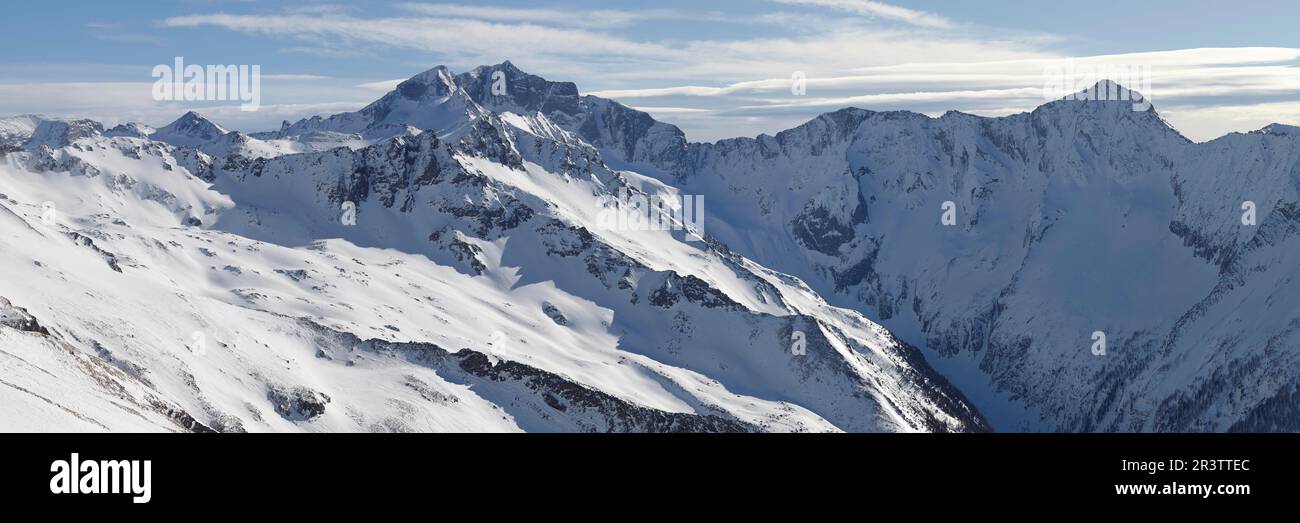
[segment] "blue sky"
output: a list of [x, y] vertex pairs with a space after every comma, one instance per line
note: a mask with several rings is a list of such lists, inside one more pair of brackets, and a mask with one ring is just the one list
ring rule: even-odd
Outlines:
[[[67, 117], [91, 117], [111, 124], [134, 120], [158, 126], [194, 107], [233, 129], [256, 130], [275, 128], [281, 120], [355, 109], [383, 94], [395, 81], [443, 63], [457, 70], [509, 59], [522, 69], [554, 80], [574, 80], [582, 91], [610, 97], [683, 127], [692, 140], [705, 140], [778, 131], [825, 112], [849, 105], [880, 110], [905, 109], [936, 115], [951, 109], [993, 116], [1029, 110], [1050, 98], [1043, 93], [1047, 71], [1066, 62], [1081, 78], [1114, 67], [1149, 67], [1147, 93], [1165, 118], [1193, 139], [1203, 140], [1276, 122], [1300, 124], [1300, 30], [1300, 1], [1222, 1], [1066, 2], [905, 0], [583, 1], [352, 2], [179, 0], [156, 2], [73, 2], [9, 5], [0, 23], [0, 45], [9, 50], [0, 60], [0, 114], [34, 113]], [[193, 64], [258, 64], [264, 73], [262, 110], [242, 113], [230, 103], [159, 103], [150, 96], [152, 66], [171, 63], [176, 55]], [[791, 94], [789, 82], [796, 71], [808, 78], [806, 95]]]

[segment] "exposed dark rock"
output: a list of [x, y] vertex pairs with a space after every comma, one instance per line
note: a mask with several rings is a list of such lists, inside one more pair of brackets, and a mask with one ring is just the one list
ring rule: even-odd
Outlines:
[[291, 270], [287, 269], [275, 269], [274, 272], [285, 276], [296, 282], [300, 282], [309, 278], [307, 271], [303, 269], [295, 269]]
[[[522, 400], [530, 400], [560, 416], [569, 417], [585, 430], [612, 432], [751, 432], [759, 429], [737, 420], [712, 414], [672, 413], [636, 405], [595, 389], [589, 388], [558, 375], [517, 362], [496, 360], [482, 353], [467, 348], [453, 354], [432, 343], [398, 343], [375, 339], [363, 340], [351, 334], [332, 330], [304, 319], [303, 324], [313, 327], [322, 337], [321, 346], [354, 347], [376, 353], [401, 357], [432, 369], [448, 380], [475, 384], [473, 389], [485, 394], [499, 388], [505, 396], [516, 397], [523, 391]], [[599, 419], [599, 424], [590, 425], [588, 419]]]
[[569, 325], [569, 321], [558, 308], [549, 302], [544, 302], [542, 305], [544, 313], [549, 317], [557, 324], [563, 326]]
[[723, 308], [729, 310], [742, 310], [744, 307], [719, 290], [714, 288], [704, 281], [692, 275], [680, 276], [675, 273], [671, 273], [661, 286], [653, 291], [650, 296], [651, 303], [662, 308], [670, 308], [677, 302], [679, 297], [683, 297], [689, 302], [707, 308]]
[[792, 235], [806, 247], [812, 250], [833, 256], [838, 255], [841, 246], [853, 240], [853, 227], [840, 222], [825, 209], [820, 207], [808, 207], [790, 223]]
[[0, 297], [0, 325], [16, 329], [21, 331], [38, 333], [45, 335], [50, 335], [49, 331], [44, 327], [31, 315], [24, 308], [13, 305], [4, 297]]
[[89, 237], [77, 232], [71, 231], [64, 233], [78, 245], [88, 248], [101, 256], [112, 270], [120, 273], [123, 272], [120, 266], [118, 257], [114, 254], [104, 250], [97, 246], [93, 240]]
[[285, 419], [291, 421], [311, 421], [323, 414], [327, 405], [330, 401], [329, 396], [302, 386], [287, 388], [272, 385], [267, 392], [267, 397], [278, 414]]

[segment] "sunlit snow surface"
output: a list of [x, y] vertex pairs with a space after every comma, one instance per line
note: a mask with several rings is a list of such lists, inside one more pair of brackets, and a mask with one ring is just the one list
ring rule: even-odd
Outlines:
[[[1278, 125], [1197, 145], [1178, 135], [1155, 114], [1121, 102], [1063, 100], [1005, 119], [844, 109], [777, 135], [689, 144], [679, 129], [611, 101], [579, 94], [575, 85], [530, 76], [507, 62], [457, 75], [441, 67], [422, 73], [360, 111], [290, 123], [271, 133], [231, 133], [195, 114], [155, 131], [139, 126], [105, 131], [95, 122], [0, 118], [0, 298], [0, 430], [487, 431], [997, 431], [1300, 431], [1300, 355], [1297, 350], [1300, 129]], [[601, 226], [610, 198], [624, 193], [705, 198], [704, 242], [681, 231], [619, 230]], [[1257, 206], [1257, 224], [1241, 224], [1242, 204]], [[1108, 337], [1106, 356], [1091, 351], [1097, 330]], [[950, 227], [939, 218], [949, 203], [957, 214]], [[493, 87], [498, 71], [509, 81], [505, 93]]]
[[[31, 314], [49, 335], [2, 326], [0, 429], [16, 430], [481, 431], [690, 430], [853, 431], [980, 430], [984, 425], [957, 394], [923, 364], [917, 352], [856, 312], [832, 307], [799, 281], [675, 231], [605, 230], [596, 225], [602, 199], [624, 186], [652, 192], [674, 190], [656, 180], [603, 167], [595, 150], [540, 115], [494, 114], [475, 108], [461, 127], [442, 133], [409, 133], [303, 154], [268, 139], [223, 136], [203, 144], [167, 144], [144, 137], [83, 137], [10, 151], [0, 164], [0, 262], [6, 270], [0, 295]], [[357, 204], [356, 225], [341, 223], [343, 201]], [[795, 331], [806, 336], [807, 354], [791, 350]]]

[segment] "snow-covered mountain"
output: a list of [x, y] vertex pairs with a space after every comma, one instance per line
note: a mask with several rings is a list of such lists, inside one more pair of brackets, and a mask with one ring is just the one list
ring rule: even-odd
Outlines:
[[[457, 74], [442, 66], [417, 75], [360, 111], [307, 119], [265, 133], [228, 132], [194, 113], [154, 132], [143, 126], [107, 130], [87, 120], [46, 126], [35, 116], [0, 120], [0, 239], [12, 278], [0, 283], [5, 304], [0, 419], [20, 421], [19, 428], [207, 430], [750, 430], [959, 431], [1000, 430], [1141, 431], [1300, 431], [1300, 350], [1296, 350], [1300, 129], [1279, 125], [1198, 145], [1184, 139], [1152, 110], [1134, 111], [1132, 102], [1065, 99], [1004, 119], [842, 109], [776, 135], [691, 144], [679, 129], [612, 101], [580, 94], [575, 84], [531, 76], [508, 62]], [[704, 231], [624, 230], [603, 226], [610, 200], [621, 194], [704, 197]], [[1106, 353], [1098, 356], [1096, 333], [1105, 335]]]
[[[620, 229], [603, 226], [610, 200], [620, 194], [678, 195], [678, 189], [653, 177], [614, 166], [649, 157], [626, 127], [643, 123], [643, 115], [615, 103], [578, 95], [575, 87], [530, 76], [507, 63], [455, 76], [442, 67], [416, 76], [363, 111], [289, 124], [272, 133], [232, 133], [194, 113], [151, 133], [144, 125], [111, 129], [72, 121], [39, 134], [40, 121], [0, 158], [0, 258], [9, 276], [0, 283], [0, 427], [8, 430], [429, 431], [980, 431], [988, 428], [980, 414], [913, 348], [855, 310], [832, 306], [804, 282], [743, 256], [705, 233], [699, 242], [682, 231]], [[506, 73], [507, 94], [492, 95], [497, 70]]]
[[[1124, 431], [1300, 431], [1300, 311], [1294, 258], [1299, 252], [1300, 131], [1281, 124], [1200, 144], [1185, 140], [1152, 110], [1135, 111], [1131, 102], [1070, 97], [1015, 116], [988, 119], [951, 111], [937, 119], [914, 113], [843, 109], [777, 135], [685, 146], [673, 135], [658, 147], [680, 153], [632, 166], [688, 192], [704, 195], [714, 204], [706, 222], [711, 235], [746, 257], [802, 279], [832, 303], [860, 311], [926, 351], [931, 361], [963, 391], [998, 430]], [[1106, 337], [1105, 356], [1094, 355], [1098, 331]], [[1243, 224], [1247, 207], [1255, 211], [1256, 224]], [[1116, 91], [1105, 82], [1091, 92]], [[944, 211], [951, 211], [952, 226], [944, 225]]]
[[213, 141], [229, 133], [229, 131], [204, 117], [196, 112], [190, 111], [168, 125], [159, 128], [149, 135], [152, 140], [159, 141], [179, 146], [195, 146]]
[[44, 118], [34, 115], [20, 115], [10, 117], [0, 118], [0, 146], [6, 146], [15, 147], [20, 145], [31, 137], [37, 127]]

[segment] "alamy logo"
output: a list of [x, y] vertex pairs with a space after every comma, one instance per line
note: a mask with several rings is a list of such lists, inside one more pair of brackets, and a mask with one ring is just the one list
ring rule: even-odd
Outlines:
[[206, 336], [204, 332], [200, 331], [194, 331], [191, 335], [191, 339], [192, 343], [191, 348], [192, 352], [200, 356], [207, 356], [207, 351]]
[[351, 201], [346, 201], [341, 204], [341, 210], [343, 211], [340, 217], [340, 224], [347, 226], [353, 226], [357, 225], [357, 208], [355, 203]]
[[1091, 353], [1096, 356], [1104, 356], [1107, 354], [1106, 335], [1104, 331], [1093, 331], [1091, 340], [1092, 338], [1093, 343], [1091, 347]]
[[791, 94], [795, 96], [803, 96], [807, 94], [807, 77], [805, 73], [801, 71], [792, 72], [791, 85]]
[[957, 222], [957, 205], [952, 201], [946, 201], [942, 203], [941, 208], [942, 212], [940, 221], [943, 226], [955, 226]]
[[704, 197], [700, 195], [686, 195], [676, 196], [633, 194], [625, 188], [620, 188], [618, 198], [605, 196], [600, 199], [601, 208], [597, 217], [598, 228], [605, 230], [640, 231], [655, 230], [685, 230], [687, 241], [703, 241], [704, 227], [703, 219], [704, 211]]
[[41, 219], [42, 223], [48, 226], [54, 226], [57, 222], [57, 209], [55, 203], [50, 201], [44, 201], [41, 206]]
[[133, 494], [133, 503], [148, 503], [151, 499], [151, 460], [92, 460], [80, 461], [78, 453], [72, 453], [69, 460], [57, 460], [52, 463], [50, 469], [54, 474], [50, 482], [50, 491], [54, 494]]
[[507, 78], [505, 72], [501, 71], [495, 71], [492, 75], [492, 82], [491, 91], [494, 96], [503, 96], [507, 95]]
[[154, 67], [151, 75], [157, 79], [151, 89], [154, 101], [236, 101], [245, 102], [240, 105], [241, 111], [256, 111], [260, 108], [261, 94], [261, 72], [260, 65], [210, 65], [205, 67], [197, 65], [185, 65], [183, 57], [175, 57], [174, 67], [163, 63]]
[[1241, 223], [1245, 226], [1252, 226], [1256, 225], [1257, 210], [1255, 202], [1251, 201], [1244, 201], [1241, 206], [1242, 212]]

